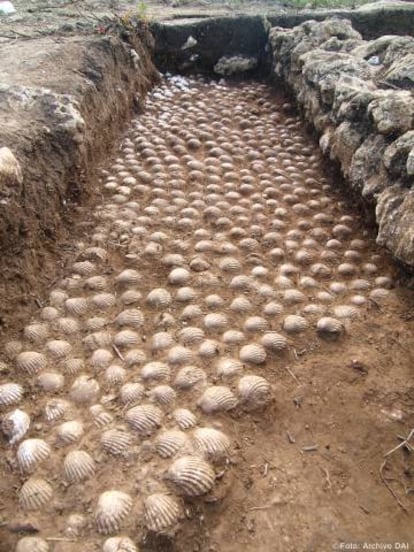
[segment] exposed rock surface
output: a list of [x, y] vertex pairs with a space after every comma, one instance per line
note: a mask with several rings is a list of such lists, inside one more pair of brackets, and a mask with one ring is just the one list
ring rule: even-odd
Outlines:
[[384, 36], [372, 41], [365, 41], [347, 20], [333, 18], [323, 22], [309, 21], [289, 30], [276, 27], [270, 30], [274, 76], [285, 81], [292, 89], [305, 116], [314, 126], [320, 135], [320, 146], [331, 159], [339, 162], [342, 172], [350, 186], [375, 212], [378, 228], [378, 242], [386, 247], [403, 263], [414, 268], [414, 198], [411, 188], [414, 182], [414, 39], [410, 37]]

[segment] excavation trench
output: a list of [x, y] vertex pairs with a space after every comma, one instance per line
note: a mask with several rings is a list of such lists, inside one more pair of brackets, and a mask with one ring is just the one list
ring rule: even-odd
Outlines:
[[121, 550], [176, 551], [321, 551], [353, 543], [407, 543], [412, 547], [411, 499], [412, 458], [401, 449], [389, 456], [380, 473], [385, 453], [401, 442], [395, 435], [408, 436], [412, 423], [414, 392], [412, 385], [412, 294], [400, 282], [399, 268], [375, 242], [375, 234], [349, 199], [290, 101], [271, 85], [251, 80], [234, 83], [215, 79], [165, 75], [147, 95], [144, 108], [126, 127], [116, 153], [98, 167], [96, 185], [100, 196], [90, 211], [80, 207], [77, 234], [60, 274], [21, 325], [4, 337], [1, 369], [2, 456], [0, 550], [67, 552]]

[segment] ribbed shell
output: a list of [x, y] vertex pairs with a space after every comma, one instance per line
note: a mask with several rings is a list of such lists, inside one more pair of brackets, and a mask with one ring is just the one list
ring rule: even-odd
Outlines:
[[104, 406], [98, 404], [90, 406], [89, 410], [94, 419], [95, 424], [100, 427], [106, 426], [112, 423], [114, 417], [102, 407]]
[[141, 280], [142, 278], [139, 272], [133, 269], [126, 269], [120, 273], [116, 278], [115, 280], [117, 284], [127, 286], [132, 286], [138, 284]]
[[140, 401], [143, 397], [145, 392], [145, 388], [142, 384], [135, 382], [131, 382], [124, 384], [121, 388], [119, 393], [122, 404], [128, 404]]
[[108, 284], [107, 279], [103, 276], [92, 276], [85, 281], [85, 288], [95, 291], [101, 291], [107, 288]]
[[174, 498], [166, 494], [156, 493], [149, 496], [144, 500], [144, 521], [147, 528], [156, 533], [163, 533], [171, 529], [178, 523], [181, 512], [180, 506]]
[[193, 427], [197, 424], [197, 419], [195, 415], [189, 410], [184, 408], [179, 408], [173, 411], [172, 415], [177, 424], [180, 429], [184, 430], [189, 429]]
[[101, 437], [100, 441], [102, 446], [105, 451], [113, 455], [124, 455], [127, 451], [132, 442], [132, 435], [122, 428], [115, 428], [104, 431]]
[[252, 343], [254, 344], [250, 344], [243, 346], [240, 350], [239, 354], [240, 360], [244, 363], [248, 363], [257, 365], [262, 364], [266, 361], [266, 356], [267, 358], [266, 352], [263, 346], [258, 344]]
[[114, 356], [112, 352], [106, 349], [96, 349], [93, 353], [91, 357], [90, 362], [95, 371], [99, 371], [109, 366]]
[[231, 445], [229, 438], [222, 432], [213, 428], [205, 427], [194, 430], [192, 437], [196, 448], [206, 459], [213, 462], [225, 460], [230, 455]]
[[216, 367], [217, 375], [221, 377], [230, 377], [241, 374], [243, 370], [243, 364], [239, 360], [231, 358], [222, 358], [217, 362]]
[[185, 284], [190, 280], [191, 276], [190, 272], [187, 269], [180, 267], [173, 269], [170, 273], [168, 277], [168, 282], [173, 285], [181, 285]]
[[50, 550], [48, 543], [43, 539], [39, 537], [34, 536], [27, 536], [20, 539], [16, 545], [15, 552], [49, 552]]
[[163, 309], [167, 307], [171, 304], [172, 300], [171, 294], [166, 290], [162, 288], [156, 288], [149, 293], [147, 297], [147, 303], [154, 308]]
[[214, 485], [215, 481], [215, 473], [210, 464], [198, 457], [192, 456], [183, 456], [175, 461], [168, 470], [166, 476], [184, 496], [195, 497], [208, 493]]
[[324, 336], [333, 337], [338, 337], [344, 332], [344, 327], [342, 323], [338, 320], [334, 318], [330, 317], [323, 317], [317, 321], [317, 331], [320, 335]]
[[3, 418], [1, 426], [3, 432], [7, 438], [10, 445], [16, 443], [21, 440], [28, 430], [30, 426], [30, 419], [29, 415], [25, 412], [19, 409], [15, 409], [15, 410], [9, 413], [5, 416]]
[[23, 387], [16, 383], [5, 383], [0, 386], [0, 406], [8, 406], [16, 403], [20, 401], [23, 397]]
[[140, 338], [137, 332], [132, 331], [134, 330], [125, 329], [117, 333], [114, 338], [114, 344], [118, 347], [122, 348], [127, 347], [132, 347], [140, 342]]
[[191, 350], [181, 345], [178, 345], [171, 348], [168, 353], [168, 360], [169, 364], [174, 365], [183, 365], [188, 363], [192, 361], [193, 355]]
[[80, 331], [80, 326], [77, 320], [73, 318], [69, 317], [61, 317], [55, 321], [53, 325], [57, 331], [61, 332], [66, 335], [72, 335]]
[[268, 324], [267, 320], [261, 317], [257, 316], [253, 316], [246, 319], [244, 325], [244, 330], [247, 332], [262, 332], [266, 330], [267, 330], [269, 324]]
[[228, 321], [227, 316], [223, 313], [208, 313], [204, 318], [204, 323], [205, 327], [209, 330], [221, 330], [228, 326]]
[[70, 420], [72, 421], [65, 422], [61, 424], [57, 427], [56, 432], [57, 437], [60, 444], [70, 444], [75, 442], [81, 438], [84, 432], [83, 423], [77, 420]]
[[247, 298], [243, 296], [239, 296], [234, 299], [230, 305], [230, 309], [237, 313], [245, 313], [249, 312], [252, 308], [252, 304], [251, 303]]
[[115, 490], [111, 490], [105, 492], [100, 495], [95, 513], [95, 520], [98, 532], [102, 534], [108, 534], [118, 532], [121, 528], [122, 522], [129, 514], [132, 508], [133, 502], [131, 497], [127, 494], [123, 492]]
[[72, 266], [72, 271], [82, 276], [89, 276], [93, 274], [96, 270], [95, 264], [87, 260], [83, 261], [75, 262]]
[[333, 309], [333, 313], [337, 318], [342, 319], [353, 319], [358, 317], [358, 309], [352, 306], [346, 305], [339, 305]]
[[173, 388], [167, 385], [158, 385], [150, 390], [148, 394], [149, 399], [153, 402], [155, 402], [161, 405], [166, 407], [171, 406], [174, 402], [176, 398], [176, 393]]
[[127, 352], [126, 352], [124, 357], [126, 365], [131, 368], [132, 367], [136, 366], [141, 365], [146, 362], [146, 356], [145, 352], [140, 349], [131, 349]]
[[223, 342], [227, 344], [239, 344], [245, 341], [245, 337], [243, 333], [237, 330], [228, 330], [223, 334], [222, 338]]
[[224, 272], [231, 273], [236, 273], [241, 271], [242, 267], [239, 261], [236, 259], [232, 257], [225, 257], [220, 261], [219, 265], [220, 269]]
[[195, 366], [185, 366], [179, 370], [174, 381], [174, 384], [177, 389], [184, 390], [190, 389], [198, 384], [205, 382], [207, 378], [206, 373], [202, 369]]
[[70, 404], [69, 402], [63, 399], [52, 399], [48, 401], [45, 407], [45, 417], [48, 422], [52, 422], [60, 418], [68, 411]]
[[170, 376], [170, 369], [168, 365], [162, 362], [155, 361], [146, 364], [142, 367], [141, 374], [141, 378], [145, 381], [154, 381], [169, 380]]
[[271, 387], [268, 381], [264, 377], [253, 375], [248, 375], [240, 378], [238, 385], [238, 391], [242, 405], [250, 410], [259, 409], [266, 405], [271, 399]]
[[282, 351], [286, 349], [288, 343], [286, 338], [280, 334], [276, 332], [266, 332], [261, 339], [261, 344], [268, 350], [274, 352], [278, 352]]
[[72, 347], [70, 343], [64, 340], [51, 340], [46, 343], [46, 349], [54, 358], [59, 359], [67, 357], [71, 353]]
[[156, 352], [162, 351], [171, 347], [174, 342], [173, 336], [167, 332], [158, 332], [152, 336], [151, 345], [151, 351]]
[[126, 419], [130, 426], [141, 435], [149, 435], [161, 426], [163, 415], [162, 411], [157, 407], [151, 404], [144, 404], [133, 407], [126, 412]]
[[163, 458], [169, 458], [175, 455], [178, 451], [184, 447], [189, 444], [189, 440], [187, 436], [184, 432], [177, 430], [171, 430], [165, 431], [157, 436], [155, 443], [155, 449], [158, 454]]
[[142, 298], [142, 294], [138, 290], [132, 289], [126, 291], [122, 294], [120, 298], [123, 304], [126, 305], [131, 305], [140, 302]]
[[105, 292], [103, 293], [99, 293], [93, 296], [91, 299], [92, 304], [96, 307], [101, 310], [105, 310], [110, 308], [114, 306], [116, 302], [116, 299], [114, 295], [110, 293]]
[[16, 455], [18, 464], [21, 471], [27, 473], [31, 473], [39, 463], [50, 455], [51, 449], [49, 445], [42, 439], [27, 439], [19, 445]]
[[95, 471], [95, 463], [91, 456], [87, 452], [80, 450], [75, 450], [68, 453], [65, 458], [63, 464], [63, 471], [64, 477], [69, 483], [79, 482], [88, 479], [94, 475]]
[[140, 310], [136, 309], [125, 309], [116, 317], [115, 321], [117, 325], [122, 326], [129, 326], [137, 328], [142, 326], [144, 323], [144, 315]]
[[195, 345], [200, 342], [204, 339], [204, 332], [201, 328], [189, 326], [179, 331], [177, 336], [180, 342], [184, 345], [189, 345], [187, 346]]
[[100, 389], [98, 382], [96, 380], [85, 374], [82, 374], [76, 378], [70, 390], [70, 397], [74, 402], [79, 403], [85, 403], [95, 401], [99, 393]]
[[49, 333], [49, 328], [48, 324], [42, 323], [34, 323], [25, 327], [24, 332], [24, 337], [30, 341], [39, 343], [45, 340]]
[[106, 540], [103, 545], [102, 552], [138, 552], [138, 549], [131, 539], [128, 537], [120, 536], [115, 537], [111, 537]]
[[65, 382], [65, 378], [62, 374], [55, 372], [41, 372], [38, 376], [36, 380], [37, 385], [42, 388], [43, 391], [48, 392], [55, 392], [63, 388]]
[[215, 357], [216, 356], [220, 353], [220, 345], [221, 344], [216, 341], [212, 340], [206, 340], [201, 343], [201, 344], [198, 350], [198, 353], [201, 357], [206, 359]]
[[297, 315], [289, 315], [284, 318], [283, 324], [283, 329], [288, 333], [299, 333], [305, 331], [308, 327], [308, 323], [305, 318]]
[[89, 310], [89, 306], [88, 302], [85, 298], [79, 297], [70, 298], [65, 301], [65, 308], [68, 314], [75, 316], [82, 316], [86, 314]]
[[47, 365], [47, 361], [46, 357], [42, 354], [37, 352], [31, 351], [28, 351], [19, 353], [16, 359], [16, 365], [18, 369], [23, 371], [30, 375], [33, 375], [44, 369]]
[[19, 499], [20, 506], [25, 510], [36, 510], [41, 508], [51, 501], [53, 493], [51, 485], [43, 479], [32, 477], [25, 482], [20, 490]]
[[42, 309], [41, 314], [40, 316], [42, 320], [46, 321], [50, 321], [54, 320], [59, 317], [59, 312], [56, 308], [52, 307], [49, 306]]
[[230, 389], [224, 386], [213, 386], [208, 388], [207, 388], [197, 403], [197, 404], [205, 414], [211, 414], [215, 412], [226, 411], [233, 409], [237, 404], [237, 399]]

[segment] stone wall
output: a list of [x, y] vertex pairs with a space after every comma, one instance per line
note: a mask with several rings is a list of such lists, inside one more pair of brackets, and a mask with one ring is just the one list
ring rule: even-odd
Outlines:
[[306, 119], [313, 124], [320, 137], [321, 149], [333, 160], [338, 161], [346, 181], [352, 190], [374, 212], [378, 226], [378, 242], [388, 248], [396, 258], [410, 267], [414, 267], [414, 146], [414, 37], [386, 35], [372, 41], [365, 41], [346, 19], [329, 19], [322, 22], [308, 21], [292, 29], [273, 27], [270, 32], [270, 41], [273, 57], [272, 74], [291, 88]]

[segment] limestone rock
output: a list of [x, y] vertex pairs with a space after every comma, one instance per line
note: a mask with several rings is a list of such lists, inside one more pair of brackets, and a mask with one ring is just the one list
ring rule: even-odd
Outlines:
[[218, 61], [214, 67], [214, 72], [221, 75], [226, 76], [230, 76], [235, 74], [242, 73], [249, 71], [256, 68], [258, 64], [258, 59], [254, 57], [236, 56], [229, 57], [223, 56]]

